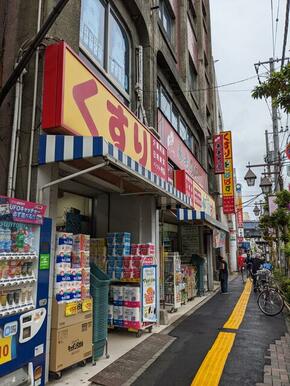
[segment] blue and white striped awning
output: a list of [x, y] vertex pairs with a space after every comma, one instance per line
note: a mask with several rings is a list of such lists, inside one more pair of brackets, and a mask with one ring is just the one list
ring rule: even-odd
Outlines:
[[204, 220], [205, 218], [205, 212], [191, 209], [177, 209], [177, 219], [180, 221], [187, 221], [200, 220]]
[[147, 169], [120, 150], [115, 146], [108, 142], [102, 137], [92, 137], [57, 135], [40, 135], [39, 144], [39, 152], [38, 161], [39, 165], [43, 165], [56, 162], [61, 162], [99, 157], [102, 157], [121, 169], [133, 174], [165, 194], [167, 196], [177, 201], [184, 206], [191, 207], [191, 198], [178, 190], [171, 184]]
[[184, 222], [199, 220], [203, 220], [211, 225], [226, 232], [229, 232], [228, 226], [224, 224], [212, 217], [207, 214], [203, 211], [196, 211], [198, 210], [179, 208], [181, 209], [177, 209], [177, 219], [180, 221], [186, 221]]

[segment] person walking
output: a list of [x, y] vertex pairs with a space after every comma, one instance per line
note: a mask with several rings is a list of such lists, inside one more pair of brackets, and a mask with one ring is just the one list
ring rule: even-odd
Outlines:
[[221, 285], [221, 293], [223, 294], [227, 294], [228, 292], [228, 265], [224, 258], [222, 256], [218, 256], [219, 268], [219, 278]]
[[260, 268], [262, 264], [262, 261], [259, 254], [257, 253], [254, 258], [252, 262], [252, 271], [251, 269], [253, 279], [254, 291], [255, 292], [257, 292], [257, 272]]

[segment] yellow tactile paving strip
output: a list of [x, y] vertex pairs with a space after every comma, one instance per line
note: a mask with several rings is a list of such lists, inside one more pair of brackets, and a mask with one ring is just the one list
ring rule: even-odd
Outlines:
[[[211, 348], [208, 352], [190, 386], [218, 386], [226, 362], [235, 340], [236, 334], [235, 332], [220, 332]], [[223, 327], [224, 328], [236, 330], [238, 329], [244, 317], [249, 298], [251, 293], [252, 283], [248, 280], [242, 293], [231, 315]]]
[[191, 382], [191, 386], [214, 386], [218, 385], [228, 356], [230, 352], [234, 342], [236, 333], [220, 332], [217, 337], [213, 345], [210, 350], [207, 354], [192, 383]]
[[227, 321], [224, 325], [223, 328], [232, 329], [238, 329], [240, 326], [244, 317], [246, 309], [248, 303], [252, 288], [252, 283], [248, 280], [242, 293], [232, 313]]

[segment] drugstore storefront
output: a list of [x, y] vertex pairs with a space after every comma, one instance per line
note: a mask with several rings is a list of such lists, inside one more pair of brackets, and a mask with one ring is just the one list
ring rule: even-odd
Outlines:
[[[96, 77], [79, 59], [65, 43], [61, 42], [46, 49], [44, 81], [42, 126], [46, 134], [39, 136], [38, 181], [37, 191], [38, 201], [46, 203], [56, 230], [55, 263], [50, 268], [51, 282], [50, 297], [55, 306], [52, 310], [52, 322], [54, 309], [62, 310], [63, 304], [72, 300], [79, 293], [82, 302], [82, 291], [78, 291], [74, 282], [74, 289], [67, 281], [71, 280], [72, 275], [63, 272], [65, 267], [89, 272], [87, 257], [108, 273], [111, 280], [122, 281], [121, 286], [125, 285], [123, 281], [136, 283], [140, 282], [141, 266], [150, 264], [156, 267], [156, 302], [149, 308], [154, 324], [159, 322], [159, 202], [162, 197], [184, 208], [190, 208], [191, 199], [167, 182], [167, 150], [160, 142]], [[134, 314], [129, 322], [122, 313], [125, 308], [119, 292], [118, 299], [113, 299], [113, 323], [122, 327], [134, 322], [135, 324], [147, 319], [136, 310], [141, 303], [140, 292], [136, 291], [138, 300], [126, 301], [126, 318], [130, 309], [130, 303], [134, 303]], [[65, 240], [79, 243], [76, 251], [73, 246], [61, 247]], [[61, 323], [53, 323], [52, 333], [56, 335]], [[95, 244], [88, 248], [88, 235]], [[67, 255], [77, 256], [75, 261]], [[63, 252], [65, 256], [65, 261], [61, 261]]]

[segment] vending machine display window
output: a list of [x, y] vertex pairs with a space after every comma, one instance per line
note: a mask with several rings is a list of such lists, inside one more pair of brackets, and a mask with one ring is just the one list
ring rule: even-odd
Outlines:
[[31, 310], [36, 306], [36, 292], [38, 270], [39, 238], [40, 226], [9, 221], [0, 221], [0, 317]]

